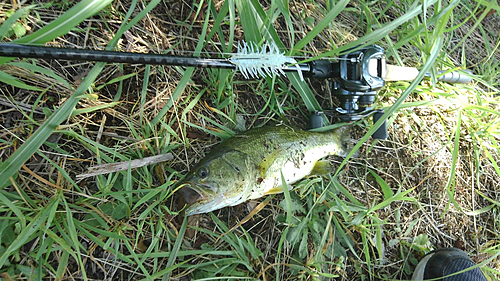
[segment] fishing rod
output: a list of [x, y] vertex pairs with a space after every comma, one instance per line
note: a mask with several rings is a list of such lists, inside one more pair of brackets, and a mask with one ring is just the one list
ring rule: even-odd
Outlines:
[[[119, 63], [162, 65], [193, 67], [234, 69], [240, 72], [246, 79], [277, 75], [285, 75], [285, 71], [296, 71], [302, 81], [303, 77], [333, 80], [332, 93], [338, 99], [340, 104], [337, 108], [313, 112], [310, 118], [310, 128], [318, 128], [323, 126], [323, 115], [334, 117], [346, 122], [353, 122], [372, 115], [375, 123], [383, 114], [383, 110], [374, 110], [371, 106], [374, 102], [377, 91], [384, 86], [386, 81], [412, 81], [418, 74], [418, 68], [395, 66], [386, 64], [385, 51], [381, 46], [371, 45], [350, 52], [335, 58], [314, 60], [306, 63], [299, 63], [293, 58], [285, 55], [281, 52], [276, 44], [267, 42], [260, 46], [253, 42], [247, 43], [238, 43], [237, 53], [229, 54], [229, 58], [206, 58], [144, 53], [140, 53], [94, 50], [48, 47], [0, 43], [0, 56], [8, 57], [49, 59]], [[467, 75], [455, 72], [440, 75], [437, 80], [453, 83], [469, 83], [472, 79]], [[372, 136], [377, 139], [386, 139], [388, 135], [385, 122]]]
[[146, 53], [140, 53], [94, 50], [37, 46], [10, 44], [0, 43], [0, 56], [7, 57], [50, 59], [78, 61], [90, 61], [112, 63], [145, 64], [156, 65], [188, 66], [195, 67], [234, 68], [234, 65], [224, 59], [208, 59], [192, 57], [174, 56]]
[[[254, 43], [249, 44], [245, 43], [238, 45], [238, 53], [234, 54], [229, 58], [205, 58], [185, 56], [175, 56], [160, 54], [97, 50], [51, 47], [13, 44], [7, 43], [0, 43], [0, 57], [7, 57], [49, 59], [80, 61], [88, 61], [113, 63], [143, 64], [211, 68], [219, 68], [232, 69], [245, 68], [243, 74], [248, 73], [248, 77], [257, 78], [253, 73], [258, 70], [253, 71], [251, 68], [265, 68], [269, 68], [267, 65], [271, 63], [276, 64], [284, 71], [292, 71], [311, 72], [310, 64], [296, 64], [298, 66], [288, 67], [297, 63], [294, 59], [287, 57], [280, 53], [276, 45], [271, 45], [266, 42], [263, 47], [259, 47]], [[271, 57], [273, 61], [265, 63], [265, 59], [270, 61]], [[283, 63], [287, 63], [290, 65], [285, 67]], [[272, 73], [275, 72], [271, 69], [267, 69]]]

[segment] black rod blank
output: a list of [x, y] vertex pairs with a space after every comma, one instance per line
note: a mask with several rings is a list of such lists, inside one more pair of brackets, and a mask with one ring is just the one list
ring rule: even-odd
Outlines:
[[236, 66], [226, 59], [199, 58], [193, 57], [176, 56], [153, 54], [110, 51], [78, 49], [65, 48], [47, 47], [23, 45], [0, 43], [0, 56], [5, 57], [31, 58], [46, 59], [55, 59], [81, 61], [89, 61], [115, 63], [145, 64], [156, 65], [166, 65], [192, 67], [200, 67], [225, 68], [234, 69]]

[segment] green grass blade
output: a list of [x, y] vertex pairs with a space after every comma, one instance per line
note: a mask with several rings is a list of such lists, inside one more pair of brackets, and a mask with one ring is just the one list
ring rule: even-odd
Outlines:
[[[184, 236], [187, 226], [188, 217], [184, 217], [181, 227], [179, 230], [178, 235], [172, 249], [171, 255], [169, 257], [166, 267], [169, 268], [173, 266], [174, 266], [176, 260], [181, 246], [184, 239]], [[171, 272], [167, 272], [169, 273], [166, 273], [163, 279], [167, 281], [170, 276]]]
[[49, 203], [47, 207], [43, 208], [33, 219], [19, 234], [15, 240], [11, 243], [5, 251], [0, 257], [0, 268], [3, 268], [8, 259], [11, 254], [20, 248], [33, 238], [31, 236], [44, 227], [44, 224], [50, 215], [51, 208], [53, 204], [59, 204], [59, 198], [55, 198]]
[[340, 13], [346, 6], [349, 2], [349, 0], [342, 0], [337, 3], [319, 23], [305, 36], [294, 46], [294, 50], [299, 50], [305, 47], [309, 43], [321, 32], [331, 24]]
[[483, 10], [478, 19], [474, 21], [474, 25], [471, 27], [466, 35], [464, 35], [461, 41], [455, 44], [455, 47], [449, 52], [453, 52], [458, 47], [463, 45], [464, 43], [470, 36], [476, 28], [480, 27], [484, 18], [488, 15], [488, 13], [492, 10], [500, 11], [500, 6], [497, 1], [480, 1], [484, 4], [487, 3], [486, 7]]
[[26, 228], [26, 222], [27, 222], [24, 214], [23, 213], [14, 203], [1, 193], [0, 194], [0, 202], [9, 209], [16, 215], [18, 219], [22, 229]]
[[280, 49], [285, 48], [281, 41], [268, 16], [264, 10], [259, 2], [255, 0], [248, 1], [244, 0], [236, 0], [235, 3], [238, 10], [241, 21], [241, 24], [244, 30], [244, 34], [246, 41], [250, 42], [261, 43], [262, 39], [264, 38], [268, 41], [276, 43]]
[[[102, 240], [102, 238], [97, 237], [90, 232], [84, 227], [88, 227], [82, 223], [78, 221], [75, 221], [75, 224], [79, 231], [98, 245], [103, 248], [106, 249], [106, 245], [105, 244]], [[132, 264], [134, 264], [133, 260], [129, 258], [122, 253], [118, 252], [111, 248], [107, 249], [107, 251], [109, 251], [125, 262]], [[114, 236], [123, 238], [123, 237], [115, 233], [113, 233]], [[116, 238], [119, 239], [121, 238]]]
[[83, 248], [78, 239], [79, 236], [76, 229], [73, 217], [72, 212], [65, 199], [63, 197], [64, 206], [65, 204], [66, 216], [67, 228], [70, 237], [76, 250], [76, 260], [80, 267], [83, 279], [86, 281], [87, 277], [80, 250], [80, 248]]
[[97, 13], [110, 4], [113, 0], [82, 0], [56, 19], [41, 29], [14, 42], [18, 43], [41, 44], [50, 41], [71, 31], [75, 27], [83, 21]]
[[[395, 20], [388, 23], [377, 29], [373, 32], [366, 35], [354, 41], [349, 43], [329, 52], [322, 54], [321, 57], [335, 56], [350, 49], [354, 48], [368, 45], [373, 44], [382, 39], [399, 26], [417, 16], [422, 13], [423, 9], [423, 5], [417, 5], [408, 11], [403, 15], [399, 17]], [[437, 1], [435, 0], [429, 2], [430, 5], [435, 3]]]
[[292, 213], [293, 215], [292, 204], [290, 194], [290, 192], [288, 188], [288, 186], [283, 175], [282, 171], [280, 170], [281, 179], [283, 191], [285, 197], [285, 201], [286, 221], [289, 226], [290, 225], [292, 224]]
[[352, 203], [358, 206], [365, 206], [357, 199], [342, 185], [337, 177], [329, 177], [330, 183], [332, 183], [334, 187], [342, 193]]
[[[179, 98], [185, 89], [188, 83], [191, 79], [191, 77], [194, 71], [194, 67], [189, 67], [185, 72], [171, 96], [171, 97], [162, 109], [150, 123], [152, 127], [158, 124], [173, 105], [175, 101]], [[200, 55], [202, 49], [207, 41], [208, 41], [212, 38], [206, 37], [210, 15], [210, 6], [207, 10], [207, 15], [205, 16], [205, 20], [200, 38], [206, 38], [203, 40], [199, 40], [195, 50], [193, 54], [195, 57]], [[209, 2], [211, 6], [213, 2]]]
[[332, 219], [340, 236], [342, 237], [344, 242], [346, 243], [348, 247], [351, 251], [356, 257], [356, 258], [360, 259], [359, 255], [358, 255], [356, 249], [355, 251], [354, 246], [351, 242], [351, 240], [350, 238], [346, 233], [343, 227], [339, 221], [335, 216], [332, 216]]
[[26, 7], [25, 7], [18, 10], [12, 15], [3, 22], [0, 26], [0, 41], [4, 39], [8, 32], [14, 24], [15, 23], [21, 18], [25, 16], [29, 13], [29, 11], [35, 7], [35, 5], [31, 5]]
[[[258, 43], [264, 38], [270, 42], [274, 42], [279, 48], [283, 49], [284, 45], [281, 41], [272, 23], [267, 23], [267, 14], [266, 14], [258, 1], [250, 1], [236, 0], [235, 2], [238, 9], [245, 35], [246, 40]], [[300, 81], [298, 74], [293, 72], [287, 72], [287, 77], [290, 81], [301, 97], [309, 111], [321, 110], [321, 107], [315, 97], [315, 96], [309, 86], [304, 81]]]
[[463, 211], [459, 204], [456, 202], [455, 197], [456, 175], [456, 168], [458, 159], [458, 155], [460, 146], [459, 142], [460, 138], [460, 133], [462, 129], [461, 125], [462, 123], [462, 113], [463, 112], [459, 111], [457, 123], [455, 132], [455, 136], [452, 151], [452, 160], [450, 170], [450, 174], [449, 174], [447, 183], [445, 187], [446, 192], [450, 201], [458, 210]]
[[[189, 262], [191, 261], [191, 259], [187, 259], [187, 260], [177, 263], [158, 272], [157, 272], [150, 277], [153, 279], [157, 279], [163, 276], [169, 276], [172, 271], [178, 268], [183, 266]], [[215, 280], [221, 280], [223, 279], [218, 278]], [[150, 280], [152, 279], [141, 279], [144, 280]], [[199, 279], [197, 280], [202, 280], [200, 279]], [[164, 278], [163, 280], [165, 280]]]
[[[271, 2], [272, 6], [276, 5], [279, 11], [284, 18], [286, 23], [286, 26], [288, 30], [288, 34], [289, 40], [291, 43], [291, 45], [293, 45], [295, 41], [295, 32], [293, 26], [289, 4], [290, 4], [289, 1], [273, 1]], [[273, 15], [273, 19], [277, 17], [279, 15]], [[274, 11], [274, 7], [272, 7], [270, 11]]]
[[38, 72], [54, 79], [60, 83], [70, 88], [71, 86], [67, 81], [53, 72], [52, 70], [38, 66], [37, 65], [25, 62], [9, 62], [8, 65], [10, 65], [24, 68], [34, 72]]
[[388, 184], [376, 173], [370, 169], [369, 168], [369, 172], [376, 180], [376, 181], [381, 188], [384, 196], [384, 199], [388, 199], [393, 197], [394, 195], [393, 191], [392, 190]]
[[56, 233], [49, 229], [46, 232], [47, 236], [51, 238], [58, 245], [65, 251], [62, 252], [65, 252], [71, 255], [76, 261], [77, 256], [71, 246], [72, 243], [70, 243], [63, 238], [66, 238], [68, 234], [59, 232], [60, 233]]
[[[149, 83], [150, 72], [151, 70], [151, 65], [146, 65], [143, 77], [144, 77], [143, 83], [142, 84], [142, 88], [140, 96], [140, 103], [139, 122], [140, 124], [144, 124], [143, 115], [144, 117], [144, 110], [146, 98], [147, 91], [147, 87]], [[147, 130], [148, 126], [145, 126], [146, 131]]]
[[98, 63], [92, 70], [87, 77], [74, 94], [70, 96], [64, 104], [51, 115], [29, 139], [4, 162], [0, 164], [0, 186], [5, 186], [9, 180], [19, 169], [24, 162], [29, 159], [62, 122], [68, 118], [78, 102], [80, 96], [84, 94], [91, 85], [103, 68], [105, 64], [103, 63]]
[[51, 160], [51, 159], [41, 152], [39, 150], [38, 155], [40, 155], [42, 157], [49, 163], [58, 170], [63, 177], [74, 187], [76, 191], [81, 192], [83, 192], [76, 182], [72, 179], [66, 170], [56, 163]]
[[[131, 254], [132, 258], [136, 261], [136, 263], [141, 270], [144, 275], [145, 275], [147, 280], [151, 280], [151, 277], [147, 270], [144, 266], [142, 262], [135, 252], [133, 247], [132, 246], [129, 242], [130, 241], [124, 241], [123, 243], [128, 250]], [[118, 247], [120, 243], [118, 241], [114, 243], [116, 244], [117, 248]], [[118, 249], [115, 250], [118, 252]]]
[[[218, 13], [214, 6], [211, 10], [215, 18], [215, 20], [213, 26], [218, 28], [213, 28], [210, 32], [207, 37], [212, 38], [216, 31], [217, 33], [218, 31], [221, 42], [221, 46], [223, 49], [223, 52], [228, 53], [230, 52], [225, 50], [224, 49], [225, 47], [224, 42], [223, 33], [220, 27], [225, 20], [229, 11], [229, 5], [232, 4], [228, 1], [225, 1]], [[231, 47], [231, 45], [228, 46]]]
[[318, 249], [319, 249], [316, 254], [315, 257], [316, 260], [320, 260], [322, 259], [323, 251], [324, 247], [329, 235], [329, 231], [331, 227], [331, 224], [333, 216], [333, 212], [329, 212], [328, 216], [329, 216], [326, 227], [325, 227], [323, 235], [322, 234], [321, 240], [317, 248]]
[[119, 104], [118, 102], [112, 102], [108, 103], [95, 106], [78, 109], [76, 109], [72, 112], [70, 116], [73, 117], [82, 114], [91, 113], [97, 111], [99, 111], [104, 109], [113, 107]]
[[126, 194], [127, 196], [127, 203], [129, 207], [131, 207], [133, 202], [132, 191], [133, 193], [133, 183], [132, 170], [129, 161], [129, 166], [126, 172], [126, 173], [124, 181], [125, 191], [130, 192]]
[[55, 279], [58, 280], [62, 280], [65, 272], [67, 268], [67, 264], [69, 259], [69, 254], [67, 251], [63, 251], [59, 260], [59, 262], [56, 273]]
[[11, 85], [11, 86], [23, 89], [35, 91], [43, 91], [45, 90], [34, 86], [32, 86], [28, 85], [14, 77], [2, 71], [0, 71], [0, 82]]
[[290, 230], [290, 227], [287, 226], [282, 233], [280, 239], [278, 243], [278, 247], [276, 261], [276, 276], [274, 280], [282, 280], [281, 276], [280, 278], [281, 270], [281, 258], [283, 250], [283, 246], [286, 240], [287, 235]]
[[[134, 72], [129, 74], [120, 76], [110, 80], [102, 85], [101, 85], [95, 88], [98, 90], [100, 90], [105, 87], [111, 84], [112, 84], [123, 81], [132, 77], [136, 76], [138, 74]], [[147, 75], [145, 78], [148, 77]]]
[[[27, 161], [63, 121], [67, 119], [73, 111], [80, 97], [84, 95], [89, 87], [90, 87], [104, 67], [106, 63], [97, 63], [89, 73], [83, 82], [71, 96], [67, 99], [65, 103], [52, 114], [29, 139], [4, 162], [0, 164], [0, 186], [5, 187], [9, 180], [19, 169], [23, 163]], [[127, 30], [140, 20], [147, 12], [151, 10], [158, 1], [152, 1], [145, 9], [129, 22], [121, 27], [106, 49], [111, 51], [116, 45], [118, 40], [123, 34]], [[128, 16], [136, 5], [131, 5]], [[76, 16], [72, 15], [65, 18], [73, 18]], [[99, 8], [102, 5], [94, 5]], [[109, 1], [102, 1], [103, 4]], [[42, 39], [46, 37], [40, 35]], [[83, 1], [79, 3], [89, 2]]]

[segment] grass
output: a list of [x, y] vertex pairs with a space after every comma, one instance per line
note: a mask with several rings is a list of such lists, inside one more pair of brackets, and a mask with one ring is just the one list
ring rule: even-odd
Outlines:
[[[0, 36], [2, 41], [142, 51], [193, 51], [192, 55], [234, 52], [237, 41], [273, 41], [290, 55], [309, 57], [334, 57], [354, 47], [377, 43], [386, 49], [390, 63], [419, 67], [421, 73], [414, 82], [390, 82], [378, 93], [376, 107], [386, 109], [381, 121], [362, 120], [351, 125], [357, 145], [346, 159], [331, 158], [337, 168], [331, 175], [302, 179], [291, 192], [202, 215], [181, 219], [177, 212], [175, 182], [216, 144], [239, 130], [281, 122], [304, 128], [311, 110], [334, 107], [328, 81], [301, 81], [296, 74], [248, 81], [228, 70], [28, 60], [0, 59], [1, 100], [0, 155], [0, 276], [5, 279], [102, 279], [295, 280], [407, 280], [419, 259], [432, 249], [454, 245], [467, 251], [491, 281], [499, 278], [499, 152], [499, 38], [493, 33], [500, 11], [495, 1], [402, 1], [398, 2], [330, 1], [193, 1], [166, 7], [161, 1], [141, 2], [82, 1], [60, 6], [50, 2], [24, 7], [0, 6]], [[93, 165], [119, 162], [172, 152], [174, 160], [86, 179], [76, 178]], [[465, 67], [474, 71], [474, 83], [466, 85], [437, 82], [437, 69]], [[389, 122], [390, 138], [385, 142], [369, 138], [385, 119]], [[423, 78], [426, 72], [431, 72], [432, 79]], [[259, 211], [250, 212], [258, 204]]]

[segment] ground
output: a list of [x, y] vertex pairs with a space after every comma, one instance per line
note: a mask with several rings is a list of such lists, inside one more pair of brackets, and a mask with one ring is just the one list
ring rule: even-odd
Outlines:
[[[0, 274], [5, 280], [38, 275], [48, 279], [88, 279], [97, 280], [157, 278], [184, 280], [216, 276], [268, 280], [407, 280], [419, 259], [432, 249], [454, 246], [466, 250], [492, 281], [499, 276], [498, 212], [500, 172], [498, 168], [498, 37], [500, 19], [498, 6], [466, 1], [455, 6], [453, 1], [410, 18], [376, 42], [388, 50], [388, 62], [421, 68], [433, 54], [430, 46], [443, 36], [443, 46], [431, 68], [468, 67], [476, 76], [474, 82], [463, 86], [423, 79], [388, 119], [389, 139], [377, 141], [365, 135], [372, 124], [370, 117], [349, 125], [353, 143], [363, 142], [357, 154], [346, 162], [340, 157], [328, 157], [335, 169], [330, 175], [308, 177], [295, 185], [289, 196], [279, 194], [183, 220], [179, 213], [175, 182], [220, 141], [243, 129], [282, 123], [306, 129], [311, 108], [287, 77], [248, 80], [230, 70], [120, 64], [107, 64], [77, 103], [75, 109], [51, 129], [39, 149], [27, 154], [27, 160], [3, 187], [0, 200], [2, 223], [0, 227]], [[200, 43], [205, 43], [201, 56], [220, 56], [232, 35], [235, 43], [258, 35], [247, 30], [248, 18], [257, 12], [240, 11], [245, 1], [207, 2], [165, 1], [158, 4], [119, 38], [117, 50], [192, 56]], [[20, 59], [44, 68], [40, 71], [23, 64], [1, 62], [0, 107], [0, 156], [5, 168], [16, 151], [28, 149], [21, 145], [43, 127], [89, 78], [94, 62]], [[389, 4], [352, 1], [296, 55], [311, 58], [381, 31], [377, 25], [393, 22], [412, 9], [412, 2], [398, 1]], [[318, 29], [322, 19], [339, 3], [316, 1], [260, 1], [250, 1], [247, 7], [261, 6], [287, 49]], [[113, 39], [133, 2], [117, 1], [45, 45], [61, 47], [102, 49]], [[74, 1], [51, 2], [33, 1], [39, 5], [17, 20], [18, 26], [1, 41], [8, 42], [35, 32], [75, 5]], [[170, 153], [174, 159], [121, 172], [86, 178], [78, 177], [97, 164], [114, 163]], [[388, 110], [404, 95], [411, 82], [391, 82], [378, 92], [376, 106]], [[331, 81], [307, 79], [312, 94], [323, 109], [336, 107]], [[0, 4], [0, 18], [5, 24], [8, 17], [27, 4], [14, 2]], [[446, 26], [432, 20], [434, 15], [448, 7], [454, 10]], [[148, 8], [147, 3], [139, 2], [131, 14], [133, 18]], [[224, 16], [217, 25], [217, 14]]]

